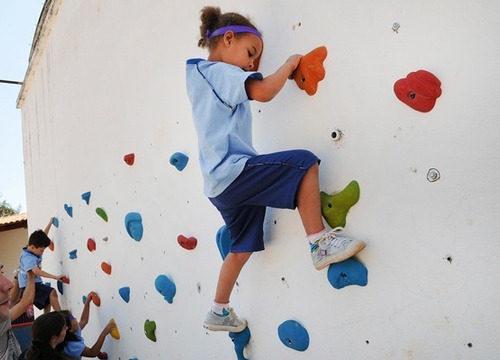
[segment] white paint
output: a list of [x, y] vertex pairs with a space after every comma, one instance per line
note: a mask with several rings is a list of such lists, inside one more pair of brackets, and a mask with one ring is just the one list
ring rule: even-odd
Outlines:
[[[224, 10], [250, 14], [264, 34], [266, 46], [260, 69], [267, 76], [293, 53], [304, 53], [324, 44], [330, 52], [325, 62], [327, 76], [311, 98], [290, 82], [274, 101], [265, 104], [253, 103], [255, 147], [262, 153], [292, 148], [307, 148], [321, 156], [321, 189], [330, 192], [343, 188], [352, 178], [359, 181], [362, 198], [349, 215], [346, 233], [369, 243], [359, 258], [369, 270], [368, 286], [332, 289], [324, 272], [313, 270], [297, 212], [271, 209], [266, 226], [267, 251], [254, 255], [242, 273], [232, 300], [237, 312], [248, 319], [253, 338], [247, 348], [250, 359], [326, 359], [482, 359], [498, 357], [499, 293], [499, 196], [500, 171], [498, 166], [500, 49], [497, 36], [500, 30], [498, 1], [419, 1], [318, 1], [314, 2], [257, 0], [247, 2], [215, 1]], [[85, 338], [91, 344], [110, 317], [116, 318], [123, 339], [107, 339], [104, 348], [113, 358], [166, 359], [235, 359], [232, 345], [226, 333], [206, 333], [200, 325], [211, 302], [221, 260], [213, 238], [223, 220], [202, 193], [195, 134], [184, 84], [185, 59], [207, 55], [197, 47], [198, 12], [205, 2], [133, 2], [95, 0], [62, 2], [37, 66], [31, 66], [22, 105], [30, 227], [45, 223], [48, 216], [57, 215], [61, 227], [50, 230], [57, 249], [45, 255], [45, 270], [71, 275], [62, 303], [78, 314], [82, 309], [81, 296], [95, 289], [103, 299], [100, 309], [93, 308]], [[442, 82], [443, 93], [431, 113], [420, 114], [398, 101], [391, 89], [395, 81], [420, 68], [433, 72]], [[276, 328], [286, 319], [298, 319], [309, 332], [311, 343], [306, 353], [297, 353], [280, 344]], [[142, 213], [145, 234], [141, 242], [135, 242], [125, 233], [124, 217], [130, 210]], [[173, 304], [166, 303], [153, 286], [158, 274], [166, 274], [178, 285]], [[167, 162], [177, 150], [191, 157], [187, 167], [181, 173]], [[198, 237], [198, 247], [189, 253], [176, 243], [178, 234]], [[145, 319], [156, 320], [158, 343], [152, 343], [142, 334]], [[117, 292], [121, 286], [131, 286], [131, 303], [123, 303]], [[111, 277], [99, 270], [101, 261], [109, 261], [114, 268]], [[432, 183], [426, 179], [430, 168], [438, 169], [442, 178]], [[108, 224], [95, 214], [95, 207], [103, 207], [109, 215]], [[85, 249], [88, 237], [96, 239], [97, 249], [93, 254]], [[125, 165], [123, 155], [135, 152], [135, 165]], [[332, 130], [342, 129], [342, 141], [332, 142]], [[86, 191], [92, 191], [89, 207], [79, 196]], [[73, 205], [73, 219], [62, 209], [65, 203]], [[69, 261], [68, 251], [78, 248], [78, 259]], [[402, 25], [396, 34], [391, 28], [395, 21]]]

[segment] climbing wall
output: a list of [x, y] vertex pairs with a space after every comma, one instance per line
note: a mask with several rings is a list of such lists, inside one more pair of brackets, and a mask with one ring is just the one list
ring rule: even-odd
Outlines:
[[22, 109], [27, 198], [31, 232], [55, 215], [57, 224], [50, 232], [55, 249], [44, 254], [44, 270], [69, 276], [70, 284], [60, 284], [60, 302], [78, 316], [83, 308], [82, 297], [94, 290], [100, 297], [100, 307], [93, 306], [84, 337], [91, 345], [110, 318], [116, 321], [121, 339], [107, 338], [103, 349], [114, 359], [422, 359], [490, 359], [498, 357], [500, 283], [498, 279], [500, 175], [498, 164], [500, 48], [498, 44], [500, 2], [493, 0], [391, 1], [303, 1], [257, 0], [244, 2], [214, 1], [224, 10], [249, 14], [264, 35], [265, 49], [259, 71], [268, 76], [293, 53], [306, 53], [323, 45], [329, 53], [323, 63], [325, 76], [311, 96], [291, 80], [271, 103], [252, 103], [255, 148], [262, 153], [297, 148], [309, 149], [321, 157], [320, 184], [325, 198], [357, 181], [360, 198], [348, 212], [344, 234], [367, 241], [367, 248], [351, 262], [318, 272], [313, 268], [297, 211], [269, 209], [265, 226], [266, 251], [254, 254], [238, 280], [231, 303], [248, 322], [250, 330], [239, 336], [204, 331], [202, 321], [211, 304], [222, 257], [216, 243], [225, 237], [222, 218], [202, 193], [202, 181], [197, 158], [197, 143], [185, 86], [185, 59], [206, 56], [205, 50], [197, 49], [199, 12], [205, 1], [53, 1], [44, 23], [17, 106]]

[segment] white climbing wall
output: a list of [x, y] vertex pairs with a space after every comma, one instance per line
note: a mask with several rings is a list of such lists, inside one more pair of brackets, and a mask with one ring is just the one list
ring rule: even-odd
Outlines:
[[[311, 1], [255, 0], [243, 2], [213, 1], [224, 10], [249, 14], [264, 34], [265, 48], [260, 70], [268, 76], [293, 53], [305, 53], [320, 45], [327, 46], [326, 77], [315, 96], [307, 96], [291, 80], [273, 102], [253, 103], [255, 147], [262, 153], [294, 148], [309, 148], [322, 159], [320, 180], [323, 191], [340, 190], [354, 178], [360, 183], [361, 199], [348, 215], [346, 233], [369, 244], [358, 258], [368, 269], [368, 285], [334, 289], [327, 280], [326, 271], [317, 272], [312, 265], [297, 211], [269, 210], [266, 228], [266, 251], [254, 255], [241, 275], [231, 300], [239, 315], [248, 319], [252, 337], [244, 353], [250, 359], [493, 359], [499, 356], [500, 311], [499, 252], [500, 213], [499, 122], [500, 4], [497, 0], [385, 1]], [[110, 318], [116, 319], [122, 339], [107, 338], [103, 349], [114, 359], [237, 359], [227, 333], [207, 333], [201, 324], [212, 300], [221, 260], [214, 236], [223, 223], [217, 211], [202, 194], [202, 181], [197, 161], [197, 144], [185, 87], [185, 59], [206, 56], [206, 51], [197, 48], [199, 13], [206, 1], [53, 0], [17, 105], [22, 109], [27, 197], [31, 231], [43, 227], [51, 216], [57, 216], [60, 227], [50, 230], [56, 249], [44, 254], [44, 270], [70, 275], [71, 285], [65, 285], [61, 303], [78, 315], [82, 309], [82, 296], [94, 289], [101, 297], [101, 308], [93, 307], [84, 337], [91, 345]], [[429, 70], [441, 80], [443, 93], [430, 113], [419, 113], [398, 100], [392, 90], [394, 82], [419, 69]], [[311, 345], [303, 354], [287, 348], [278, 340], [277, 327], [288, 318], [299, 321], [308, 331]], [[125, 231], [124, 218], [128, 212], [139, 212], [143, 218], [144, 236], [138, 243]], [[156, 290], [153, 282], [160, 273], [171, 277], [178, 291], [171, 305]], [[190, 156], [188, 166], [181, 172], [168, 163], [170, 156], [177, 151]], [[190, 252], [177, 245], [178, 234], [198, 239], [198, 246]], [[143, 326], [146, 319], [156, 321], [156, 344], [145, 337]], [[123, 302], [117, 290], [125, 285], [131, 287], [130, 303]], [[427, 181], [427, 172], [433, 167], [441, 173], [438, 182]], [[112, 265], [112, 275], [106, 275], [99, 266], [104, 260]], [[94, 211], [101, 206], [110, 219], [105, 223]], [[87, 238], [93, 238], [98, 248], [92, 253], [87, 250]], [[344, 134], [339, 142], [332, 141], [331, 134], [337, 128]], [[122, 158], [134, 152], [136, 161], [129, 167]], [[80, 198], [87, 191], [92, 192], [89, 205]], [[64, 204], [73, 207], [73, 218], [64, 211]], [[68, 253], [76, 248], [77, 259], [70, 259]], [[400, 23], [398, 32], [392, 31], [393, 23]]]

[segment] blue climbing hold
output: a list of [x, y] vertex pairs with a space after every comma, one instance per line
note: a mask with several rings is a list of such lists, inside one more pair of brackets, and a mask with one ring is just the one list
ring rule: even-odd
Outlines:
[[309, 336], [307, 331], [301, 324], [294, 320], [287, 320], [281, 324], [278, 328], [278, 335], [282, 343], [286, 346], [295, 350], [300, 351], [304, 351], [308, 348], [309, 344]]
[[58, 218], [54, 217], [52, 222], [55, 227], [58, 228], [59, 226], [59, 222]]
[[164, 297], [164, 298], [168, 303], [172, 303], [174, 297], [176, 293], [176, 287], [173, 281], [172, 281], [165, 275], [160, 275], [156, 278], [155, 283], [156, 290]]
[[189, 157], [182, 153], [178, 152], [175, 152], [170, 158], [170, 164], [176, 167], [178, 171], [182, 171], [186, 166], [188, 162], [189, 158]]
[[84, 305], [85, 304], [87, 300], [87, 298], [84, 294], [82, 297], [82, 301]]
[[123, 287], [118, 290], [119, 294], [123, 300], [127, 303], [129, 302], [130, 298], [130, 288], [128, 287]]
[[230, 250], [231, 240], [231, 238], [228, 230], [227, 229], [226, 225], [224, 225], [217, 231], [216, 238], [216, 242], [220, 253], [223, 260], [225, 259]]
[[60, 294], [63, 295], [64, 291], [63, 287], [63, 283], [61, 281], [57, 281], [57, 288]]
[[69, 258], [72, 259], [76, 259], [77, 257], [77, 249], [75, 249], [69, 252]]
[[90, 192], [86, 192], [81, 195], [81, 198], [85, 201], [87, 205], [89, 205], [89, 201], [91, 196], [91, 192], [89, 191]]
[[244, 349], [245, 347], [248, 343], [250, 339], [251, 335], [250, 331], [248, 327], [247, 327], [241, 332], [237, 333], [229, 332], [229, 336], [232, 340], [234, 344], [235, 350], [237, 357], [238, 360], [248, 360], [248, 359], [244, 357]]
[[137, 242], [141, 240], [143, 235], [143, 231], [142, 218], [140, 214], [136, 212], [129, 212], [125, 217], [125, 225], [127, 232], [131, 238], [132, 237]]
[[368, 271], [366, 267], [354, 258], [350, 258], [338, 263], [334, 263], [330, 265], [327, 274], [328, 280], [333, 287], [337, 289], [340, 289], [346, 286], [352, 285], [367, 286], [367, 281]]
[[64, 208], [67, 214], [71, 217], [73, 217], [73, 210], [72, 206], [70, 206], [66, 204], [64, 204]]

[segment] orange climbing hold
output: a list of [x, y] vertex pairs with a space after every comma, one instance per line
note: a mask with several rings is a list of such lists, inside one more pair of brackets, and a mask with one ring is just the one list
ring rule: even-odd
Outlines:
[[51, 239], [49, 246], [48, 246], [51, 251], [54, 251], [54, 243]]
[[91, 298], [95, 306], [100, 307], [101, 303], [101, 299], [100, 298], [97, 294], [96, 292], [92, 291], [91, 294]]
[[106, 274], [111, 275], [112, 268], [111, 265], [105, 262], [102, 262], [101, 264], [101, 268]]
[[292, 75], [299, 88], [306, 91], [307, 95], [313, 95], [316, 93], [319, 81], [323, 80], [325, 76], [325, 70], [323, 66], [323, 62], [327, 55], [327, 50], [324, 45], [313, 50], [302, 57], [297, 68]]

